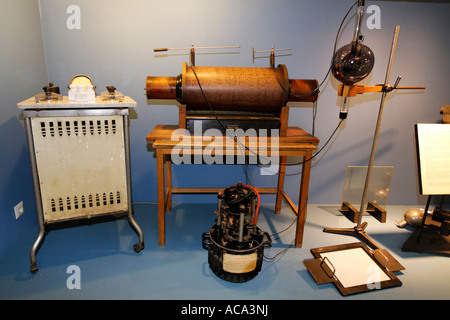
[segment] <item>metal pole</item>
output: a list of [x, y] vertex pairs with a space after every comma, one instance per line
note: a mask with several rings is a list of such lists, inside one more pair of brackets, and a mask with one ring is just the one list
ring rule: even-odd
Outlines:
[[137, 234], [139, 238], [139, 242], [133, 245], [134, 252], [139, 252], [144, 249], [144, 238], [142, 230], [135, 220], [133, 216], [133, 205], [131, 185], [131, 172], [130, 149], [130, 140], [129, 117], [127, 111], [126, 115], [123, 115], [124, 135], [125, 160], [126, 162], [127, 190], [128, 196], [127, 194], [128, 208], [128, 219], [130, 224]]
[[195, 47], [192, 45], [191, 47], [177, 48], [158, 48], [154, 49], [154, 52], [160, 52], [172, 50], [186, 50], [194, 48], [197, 49], [227, 49], [240, 48], [240, 46], [221, 46], [203, 47]]
[[[368, 188], [370, 183], [371, 174], [376, 150], [379, 133], [384, 107], [387, 92], [383, 92], [382, 94], [376, 127], [371, 151], [370, 158], [367, 171], [365, 184], [364, 186], [357, 226], [357, 230], [361, 227], [362, 218], [366, 201]], [[398, 35], [400, 26], [396, 26], [394, 32], [390, 55], [385, 79], [385, 85], [388, 85], [391, 72], [396, 49], [398, 39]]]

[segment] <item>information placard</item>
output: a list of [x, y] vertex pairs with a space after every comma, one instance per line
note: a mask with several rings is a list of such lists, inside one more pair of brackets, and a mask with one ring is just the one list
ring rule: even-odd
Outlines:
[[450, 194], [450, 124], [415, 124], [419, 177], [420, 194], [424, 195], [443, 195]]

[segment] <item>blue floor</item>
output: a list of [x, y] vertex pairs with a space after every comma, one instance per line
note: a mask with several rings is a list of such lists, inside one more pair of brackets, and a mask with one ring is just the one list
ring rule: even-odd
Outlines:
[[[221, 280], [212, 273], [207, 262], [207, 251], [201, 247], [201, 236], [214, 222], [216, 204], [174, 204], [172, 212], [166, 214], [166, 247], [158, 247], [157, 208], [155, 204], [134, 204], [135, 218], [143, 230], [145, 239], [145, 249], [136, 254], [131, 247], [139, 239], [126, 220], [122, 220], [50, 231], [37, 255], [39, 271], [34, 275], [29, 272], [29, 250], [37, 235], [37, 229], [26, 237], [0, 261], [0, 299], [113, 299], [226, 300], [352, 300], [356, 299], [371, 300], [450, 299], [450, 261], [448, 257], [424, 253], [402, 252], [401, 247], [413, 230], [396, 228], [394, 222], [399, 220], [409, 206], [389, 206], [387, 223], [381, 224], [369, 215], [363, 219], [368, 222], [367, 234], [381, 246], [389, 251], [406, 269], [396, 273], [403, 286], [347, 296], [342, 296], [332, 284], [317, 285], [303, 265], [303, 260], [313, 258], [309, 249], [358, 241], [353, 237], [323, 233], [323, 227], [351, 228], [355, 226], [337, 212], [337, 206], [309, 205], [303, 248], [290, 248], [273, 262], [264, 262], [261, 272], [252, 281], [236, 284]], [[262, 205], [258, 226], [270, 234], [284, 230], [294, 219], [292, 212], [284, 206], [281, 214], [275, 215], [272, 210], [272, 205]], [[272, 257], [288, 247], [294, 238], [294, 227], [281, 234], [281, 239], [273, 241], [271, 248], [265, 250], [265, 256]], [[72, 275], [70, 266], [79, 267], [79, 288], [68, 289], [68, 281]]]

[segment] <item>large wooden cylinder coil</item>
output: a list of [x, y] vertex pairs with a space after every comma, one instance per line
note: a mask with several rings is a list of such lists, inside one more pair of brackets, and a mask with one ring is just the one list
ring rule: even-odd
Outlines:
[[[148, 76], [146, 82], [147, 99], [175, 99], [186, 106], [188, 110], [210, 110], [210, 106], [214, 111], [242, 111], [262, 113], [279, 113], [282, 107], [286, 105], [288, 101], [300, 101], [313, 102], [317, 100], [318, 92], [318, 80], [290, 80], [285, 65], [280, 65], [276, 68], [225, 67], [197, 66], [193, 68], [188, 66], [184, 62], [182, 74], [177, 77], [154, 77]], [[206, 102], [203, 92], [206, 97]]]

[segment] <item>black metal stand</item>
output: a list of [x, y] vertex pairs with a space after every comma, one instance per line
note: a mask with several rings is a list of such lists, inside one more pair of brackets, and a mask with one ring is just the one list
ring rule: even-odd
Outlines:
[[425, 224], [426, 217], [428, 212], [431, 201], [432, 195], [429, 195], [427, 201], [420, 227], [419, 228], [419, 229], [416, 241], [418, 245], [418, 242], [419, 244], [423, 233], [423, 231]]
[[432, 215], [428, 214], [429, 209], [431, 202], [432, 195], [429, 195], [426, 205], [424, 214], [420, 225], [403, 244], [401, 249], [404, 251], [423, 253], [429, 253], [450, 256], [450, 238], [448, 234], [448, 225], [446, 224], [442, 225], [447, 221], [437, 221], [440, 219], [436, 219], [436, 213], [434, 210]]

